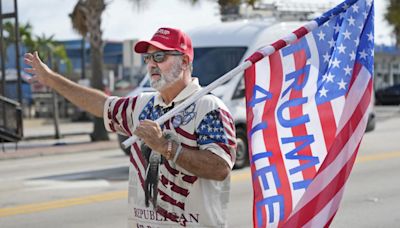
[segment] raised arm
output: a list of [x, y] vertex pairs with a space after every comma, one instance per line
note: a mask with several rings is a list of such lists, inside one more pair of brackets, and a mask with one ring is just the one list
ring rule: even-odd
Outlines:
[[26, 53], [24, 56], [24, 61], [32, 68], [25, 68], [24, 71], [28, 73], [33, 74], [33, 77], [28, 80], [31, 82], [38, 82], [53, 89], [61, 95], [80, 108], [98, 117], [103, 117], [103, 112], [104, 104], [108, 96], [104, 93], [98, 90], [90, 88], [85, 87], [74, 82], [68, 79], [53, 71], [45, 64], [41, 61], [39, 57], [37, 52], [32, 53]]

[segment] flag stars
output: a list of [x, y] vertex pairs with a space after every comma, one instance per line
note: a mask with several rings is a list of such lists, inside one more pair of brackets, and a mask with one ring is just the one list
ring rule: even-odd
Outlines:
[[357, 37], [354, 41], [356, 46], [358, 46], [360, 41], [359, 37]]
[[366, 50], [361, 50], [363, 51], [359, 52], [360, 58], [365, 59], [366, 59], [368, 55], [365, 51]]
[[330, 56], [328, 52], [326, 52], [323, 56], [324, 62], [329, 62], [331, 55]]
[[361, 13], [363, 14], [365, 20], [368, 16], [368, 13], [366, 12]]
[[332, 84], [334, 80], [333, 80], [335, 76], [333, 74], [329, 73], [328, 74], [326, 78], [327, 83], [328, 82], [332, 82]]
[[172, 187], [173, 185], [169, 182], [164, 186], [168, 189], [172, 189]]
[[330, 48], [334, 47], [335, 46], [335, 42], [332, 37], [330, 41], [328, 41]]
[[369, 41], [373, 42], [374, 38], [374, 36], [372, 32], [371, 32], [367, 35], [368, 37], [368, 41]]
[[351, 15], [350, 18], [347, 19], [347, 20], [350, 26], [351, 25], [355, 26], [355, 20]]
[[346, 89], [346, 85], [347, 83], [343, 81], [345, 80], [341, 79], [341, 81], [337, 83], [339, 86], [339, 90], [344, 89], [345, 90]]
[[336, 24], [334, 28], [336, 34], [337, 33], [340, 31], [340, 27], [339, 24]]
[[325, 33], [322, 32], [322, 29], [318, 34], [319, 40], [324, 40], [325, 38]]
[[352, 34], [346, 29], [346, 30], [343, 34], [346, 40], [347, 39], [351, 39], [350, 35]]
[[184, 173], [180, 172], [177, 174], [177, 178], [181, 180], [183, 180], [183, 179], [185, 175]]
[[348, 67], [350, 66], [348, 65], [344, 68], [345, 74], [346, 75], [351, 75], [352, 68]]
[[344, 44], [342, 43], [337, 47], [339, 51], [339, 53], [341, 53], [345, 54], [345, 52], [346, 46], [342, 45]]
[[330, 73], [327, 73], [323, 75], [323, 80], [321, 81], [332, 82], [333, 84], [333, 80], [335, 76], [329, 72]]
[[333, 68], [337, 67], [337, 68], [341, 67], [339, 65], [341, 61], [339, 61], [336, 57], [332, 62], [331, 60], [331, 64]]
[[348, 3], [345, 3], [342, 8], [345, 10], [347, 10], [349, 7], [350, 6], [346, 4]]
[[353, 13], [358, 13], [359, 11], [359, 6], [356, 4], [355, 3], [352, 7]]
[[356, 56], [355, 52], [353, 51], [348, 55], [350, 56], [350, 60], [353, 61], [355, 60]]
[[320, 91], [319, 89], [319, 93], [320, 95], [318, 96], [323, 97], [327, 97], [327, 92], [329, 91], [324, 88], [326, 87], [323, 87]]

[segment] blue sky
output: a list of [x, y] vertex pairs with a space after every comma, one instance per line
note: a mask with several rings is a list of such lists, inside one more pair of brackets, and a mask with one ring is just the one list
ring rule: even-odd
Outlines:
[[[197, 26], [213, 24], [219, 21], [218, 6], [213, 0], [202, 0], [199, 4], [192, 6], [183, 0], [153, 0], [143, 9], [139, 11], [129, 0], [108, 0], [109, 4], [103, 15], [102, 27], [104, 39], [120, 41], [127, 39], [150, 38], [157, 28], [163, 26], [176, 27], [186, 30]], [[55, 35], [55, 38], [59, 40], [74, 39], [80, 37], [73, 31], [68, 15], [72, 10], [78, 0], [18, 0], [20, 22], [25, 23], [29, 21], [33, 26], [35, 34]], [[375, 37], [376, 43], [393, 44], [394, 40], [390, 38], [390, 28], [387, 23], [383, 18], [386, 6], [386, 0], [376, 0], [375, 5], [376, 18], [375, 27]], [[319, 0], [329, 2], [340, 2], [340, 0]], [[7, 2], [4, 7], [6, 11], [9, 7]]]

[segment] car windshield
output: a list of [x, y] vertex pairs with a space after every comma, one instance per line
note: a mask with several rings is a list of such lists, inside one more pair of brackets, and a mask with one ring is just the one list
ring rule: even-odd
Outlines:
[[205, 48], [194, 48], [193, 76], [198, 77], [200, 85], [206, 86], [220, 77], [231, 70], [238, 65], [244, 54], [246, 50], [246, 47], [209, 47]]

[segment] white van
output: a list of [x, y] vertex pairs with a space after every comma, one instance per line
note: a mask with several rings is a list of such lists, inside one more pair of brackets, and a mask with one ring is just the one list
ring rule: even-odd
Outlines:
[[[258, 49], [288, 35], [291, 32], [305, 24], [305, 22], [278, 22], [271, 20], [243, 20], [245, 21], [226, 22], [194, 29], [186, 32], [192, 39], [194, 50], [193, 76], [199, 78], [200, 84], [204, 87], [211, 83], [241, 63]], [[248, 158], [246, 124], [246, 110], [243, 74], [239, 74], [224, 84], [212, 91], [212, 93], [222, 99], [232, 113], [235, 122], [238, 147], [235, 168], [240, 168], [246, 166], [249, 162]], [[149, 83], [142, 83], [142, 85], [150, 86]], [[148, 81], [148, 76], [143, 79]], [[121, 140], [126, 138], [121, 136]], [[138, 92], [132, 92], [131, 95]]]

